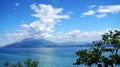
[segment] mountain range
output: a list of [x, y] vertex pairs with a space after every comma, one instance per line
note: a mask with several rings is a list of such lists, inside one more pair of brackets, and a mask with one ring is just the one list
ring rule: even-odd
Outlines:
[[70, 42], [60, 43], [56, 43], [48, 40], [42, 39], [41, 39], [27, 38], [25, 39], [24, 39], [20, 41], [13, 43], [9, 44], [6, 46], [3, 47], [6, 48], [35, 48], [48, 47], [90, 47], [91, 43], [83, 42]]

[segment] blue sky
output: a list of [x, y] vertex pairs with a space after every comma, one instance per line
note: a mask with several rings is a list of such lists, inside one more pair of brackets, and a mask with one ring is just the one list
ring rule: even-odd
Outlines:
[[34, 38], [45, 39], [50, 40], [56, 42], [66, 42], [70, 41], [77, 42], [90, 42], [95, 40], [99, 40], [102, 34], [109, 29], [120, 29], [120, 18], [119, 20], [120, 14], [120, 1], [118, 0], [0, 0], [0, 24], [0, 37], [1, 35], [0, 41], [1, 45], [0, 46], [3, 46], [10, 43], [17, 41], [19, 41], [25, 38]]

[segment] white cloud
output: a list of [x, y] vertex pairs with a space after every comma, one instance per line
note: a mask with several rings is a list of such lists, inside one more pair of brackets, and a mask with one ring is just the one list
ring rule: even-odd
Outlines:
[[[52, 41], [60, 43], [58, 42], [62, 43], [60, 42], [90, 42], [94, 41], [99, 40], [101, 39], [101, 35], [104, 34], [104, 33], [109, 31], [110, 30], [120, 30], [119, 28], [115, 28], [117, 29], [108, 29], [101, 31], [88, 31], [90, 32], [85, 31], [75, 30], [68, 32], [64, 34], [62, 33], [57, 34], [59, 35], [45, 34], [47, 33], [37, 34], [38, 33], [35, 34], [29, 33], [25, 31], [23, 31], [23, 30], [18, 33], [9, 34], [5, 34], [8, 35], [6, 37], [8, 38], [5, 38], [5, 41], [1, 40], [0, 41], [2, 43], [6, 43], [4, 44], [8, 43], [8, 40], [11, 42], [19, 41], [20, 40], [26, 38], [32, 38], [30, 37], [34, 38], [38, 38], [38, 39], [42, 38]], [[26, 25], [25, 27], [27, 27]], [[7, 42], [5, 42], [6, 40]]]
[[[44, 38], [49, 39], [49, 38], [53, 36], [50, 34], [50, 33], [54, 31], [54, 27], [57, 22], [60, 22], [61, 19], [68, 19], [71, 17], [67, 14], [65, 14], [61, 12], [65, 9], [61, 8], [55, 8], [51, 5], [42, 4], [36, 5], [37, 4], [33, 4], [29, 7], [31, 7], [31, 9], [36, 13], [31, 15], [35, 17], [38, 19], [34, 21], [29, 24], [25, 24], [25, 23], [20, 26], [22, 27], [18, 30], [16, 31], [18, 32], [13, 33], [9, 34], [11, 33], [5, 35], [8, 39], [9, 42], [13, 42], [18, 41], [25, 38], [31, 38], [29, 37], [36, 38]], [[20, 5], [18, 4], [20, 3], [16, 3], [16, 6]]]
[[63, 34], [65, 35], [61, 34], [63, 35], [52, 36], [48, 39], [55, 42], [90, 42], [94, 41], [99, 40], [101, 39], [101, 35], [106, 31], [94, 31], [86, 32], [82, 32], [79, 30], [73, 30], [73, 31]]
[[15, 5], [17, 8], [20, 4], [21, 3], [15, 3]]
[[99, 14], [94, 16], [98, 17], [96, 18], [102, 18], [106, 16], [106, 14]]
[[31, 10], [32, 8], [36, 13], [37, 14], [32, 14], [33, 16], [39, 18], [41, 20], [43, 21], [41, 22], [52, 22], [56, 20], [58, 20], [64, 18], [68, 19], [70, 17], [67, 15], [60, 15], [60, 14], [63, 10], [63, 8], [55, 8], [51, 5], [40, 4], [37, 6], [36, 4], [32, 4], [31, 6]]
[[87, 7], [90, 9], [91, 9], [95, 7], [96, 7], [96, 5], [92, 5]]
[[98, 11], [100, 13], [116, 13], [120, 12], [120, 5], [109, 5], [107, 6], [99, 6]]
[[88, 11], [83, 13], [81, 16], [82, 17], [89, 16], [87, 15], [92, 16], [96, 16], [98, 18], [102, 18], [106, 16], [108, 16], [106, 15], [111, 13], [114, 14], [118, 14], [120, 11], [120, 5], [112, 5], [102, 6], [98, 6], [97, 9], [95, 9], [93, 8], [97, 6], [92, 5], [94, 6], [89, 7], [90, 11], [89, 9]]
[[27, 29], [27, 32], [32, 33], [33, 36], [33, 34], [37, 35], [38, 33], [39, 36], [46, 37], [48, 35], [49, 35], [50, 32], [54, 31], [54, 27], [56, 23], [62, 19], [68, 19], [69, 17], [69, 15], [64, 15], [66, 14], [63, 15], [61, 14], [63, 10], [63, 8], [55, 8], [51, 5], [39, 4], [40, 5], [32, 4], [31, 7], [31, 9], [35, 11], [35, 12], [36, 13], [31, 15], [39, 19], [29, 24], [24, 24], [21, 26], [25, 29]]
[[100, 40], [101, 39], [101, 35], [104, 33], [101, 31], [96, 31], [86, 32], [82, 32], [79, 30], [75, 30], [67, 33], [66, 34], [64, 37], [67, 39], [65, 40], [76, 42], [76, 41], [79, 42], [91, 42], [96, 40]]
[[110, 30], [120, 30], [119, 28], [115, 28], [117, 29], [108, 29], [101, 31], [88, 31], [90, 32], [85, 31], [75, 30], [68, 32], [63, 35], [64, 34], [56, 36], [51, 36], [50, 39], [51, 41], [60, 42], [90, 42], [98, 40], [101, 40], [102, 36], [101, 38], [101, 35], [109, 31]]
[[83, 13], [82, 17], [83, 15], [83, 17], [89, 15], [94, 15], [95, 13], [95, 11], [94, 10], [90, 10], [88, 11]]

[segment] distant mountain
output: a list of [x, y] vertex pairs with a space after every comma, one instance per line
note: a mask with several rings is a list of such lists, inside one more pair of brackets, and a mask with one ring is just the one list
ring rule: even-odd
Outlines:
[[28, 39], [24, 39], [18, 42], [12, 43], [13, 44], [8, 44], [8, 45], [4, 47], [6, 48], [35, 48], [39, 47], [37, 48], [42, 47], [49, 47], [56, 46], [55, 43], [47, 40], [41, 39], [27, 38]]
[[90, 47], [91, 45], [91, 43], [85, 42], [66, 42], [64, 43], [59, 43], [57, 44], [61, 46], [59, 47]]
[[4, 48], [34, 48], [47, 47], [90, 47], [91, 43], [81, 42], [72, 42], [58, 43], [54, 43], [54, 42], [43, 39], [38, 39], [30, 38], [26, 38], [28, 39], [24, 39], [20, 41], [10, 44], [9, 43], [6, 47], [5, 45]]

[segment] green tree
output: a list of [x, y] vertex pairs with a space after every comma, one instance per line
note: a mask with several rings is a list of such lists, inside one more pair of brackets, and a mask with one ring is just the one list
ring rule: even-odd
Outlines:
[[30, 59], [28, 59], [24, 62], [26, 66], [31, 67], [32, 66], [31, 63], [32, 65], [32, 60]]
[[32, 61], [31, 59], [26, 59], [28, 60], [24, 62], [27, 67], [38, 67], [38, 63], [40, 62], [36, 61]]
[[115, 49], [114, 53], [117, 54], [120, 47], [120, 31], [116, 30], [112, 31], [111, 29], [109, 32], [103, 35], [102, 34], [102, 39], [105, 44], [108, 44], [114, 47], [114, 51]]
[[24, 62], [25, 66], [20, 62], [12, 64], [8, 61], [5, 61], [3, 65], [5, 67], [38, 67], [39, 62], [38, 61], [34, 61], [30, 59], [28, 59]]
[[37, 61], [33, 61], [32, 66], [34, 67], [38, 67], [38, 63], [40, 62]]
[[10, 66], [13, 67], [22, 67], [24, 66], [20, 63], [22, 62], [17, 62], [19, 63], [16, 63]]
[[[104, 34], [103, 36], [102, 34], [102, 40], [101, 40], [97, 42], [93, 42], [93, 44], [91, 48], [89, 49], [87, 49], [79, 51], [76, 52], [77, 56], [79, 56], [79, 58], [77, 58], [76, 63], [75, 61], [74, 65], [78, 65], [83, 64], [87, 66], [88, 67], [89, 65], [89, 67], [93, 65], [94, 64], [95, 64], [99, 67], [103, 67], [102, 66], [103, 63], [104, 67], [108, 67], [109, 66], [114, 67], [114, 64], [116, 64], [120, 65], [120, 56], [118, 52], [118, 51], [120, 48], [120, 31], [116, 30], [112, 31], [111, 29], [109, 32]], [[103, 53], [105, 52], [110, 53], [108, 57], [104, 56]], [[112, 46], [112, 48], [108, 48], [103, 45], [107, 45]]]
[[9, 67], [10, 66], [10, 62], [6, 60], [3, 65], [5, 67]]

